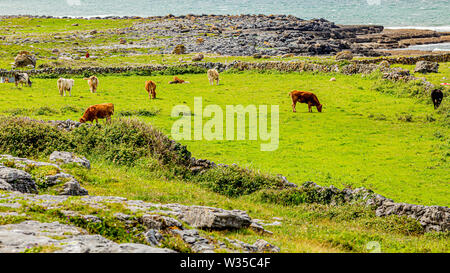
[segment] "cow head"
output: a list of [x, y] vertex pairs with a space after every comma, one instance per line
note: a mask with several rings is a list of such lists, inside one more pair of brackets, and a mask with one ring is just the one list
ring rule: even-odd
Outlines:
[[321, 104], [317, 106], [318, 111], [321, 112], [322, 112], [322, 105]]
[[83, 117], [81, 118], [80, 118], [79, 122], [81, 123], [85, 123], [86, 121], [84, 117]]

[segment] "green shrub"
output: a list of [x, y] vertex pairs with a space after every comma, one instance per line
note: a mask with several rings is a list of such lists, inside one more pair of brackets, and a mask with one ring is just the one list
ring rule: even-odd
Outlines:
[[36, 157], [41, 154], [49, 154], [56, 150], [70, 150], [73, 148], [70, 142], [68, 135], [63, 132], [58, 130], [54, 127], [25, 118], [0, 118], [0, 150], [5, 153], [12, 154], [16, 156], [23, 157], [31, 156]]
[[135, 120], [114, 120], [109, 126], [81, 126], [69, 132], [61, 131], [49, 124], [25, 118], [0, 118], [0, 151], [10, 154], [23, 157], [48, 155], [56, 150], [71, 151], [85, 156], [92, 155], [126, 165], [132, 164], [142, 156], [152, 156], [164, 164], [175, 164], [187, 167], [190, 161], [191, 154], [184, 146], [170, 139], [161, 132], [142, 122]]
[[250, 194], [259, 190], [271, 188], [274, 189], [283, 187], [283, 182], [278, 178], [269, 176], [256, 171], [241, 168], [233, 165], [234, 166], [226, 167], [222, 166], [210, 169], [204, 173], [194, 177], [195, 181], [205, 186], [218, 193], [231, 197], [238, 197], [238, 196]]
[[51, 115], [59, 112], [47, 106], [44, 106], [42, 107], [37, 108], [34, 112], [35, 115]]
[[305, 187], [301, 187], [279, 190], [263, 190], [256, 195], [256, 198], [262, 202], [269, 203], [273, 203], [288, 206], [293, 206], [303, 204], [313, 204], [313, 203], [326, 205], [331, 203], [336, 204], [342, 204], [345, 202], [343, 193], [337, 193], [333, 192], [330, 188], [320, 191], [313, 187]]
[[132, 111], [129, 110], [121, 111], [116, 114], [120, 117], [139, 116], [151, 117], [155, 116], [159, 113], [161, 109], [154, 109], [148, 110], [144, 109], [141, 109]]

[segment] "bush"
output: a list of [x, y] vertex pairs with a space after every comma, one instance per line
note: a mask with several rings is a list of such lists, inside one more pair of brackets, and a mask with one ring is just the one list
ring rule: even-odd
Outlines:
[[51, 126], [24, 118], [0, 118], [0, 149], [2, 152], [12, 154], [21, 157], [33, 156], [35, 157], [41, 154], [49, 154], [56, 150], [69, 150], [74, 149], [70, 142], [68, 135]]
[[170, 139], [161, 132], [142, 122], [135, 120], [114, 120], [109, 126], [81, 126], [69, 132], [61, 131], [49, 124], [25, 118], [0, 118], [0, 151], [22, 157], [48, 155], [56, 150], [61, 150], [73, 152], [87, 156], [92, 155], [109, 160], [119, 164], [130, 165], [143, 156], [152, 156], [157, 159], [163, 164], [175, 164], [187, 167], [190, 161], [191, 154], [184, 146]]
[[393, 95], [397, 97], [413, 97], [427, 102], [431, 104], [431, 100], [429, 96], [428, 92], [426, 92], [426, 88], [420, 80], [416, 81], [402, 82], [398, 82], [387, 80], [380, 79], [373, 84], [372, 90], [382, 93], [389, 94]]
[[262, 189], [278, 189], [283, 187], [283, 183], [281, 179], [260, 173], [256, 171], [241, 168], [233, 165], [234, 166], [226, 167], [221, 166], [210, 169], [204, 173], [194, 178], [195, 181], [209, 188], [215, 192], [231, 197], [237, 197], [243, 195], [247, 195]]
[[270, 203], [278, 204], [288, 206], [293, 206], [303, 204], [321, 204], [325, 205], [332, 204], [344, 204], [345, 202], [344, 195], [340, 192], [333, 192], [329, 187], [321, 191], [313, 187], [299, 187], [297, 188], [286, 189], [280, 190], [263, 190], [257, 194], [257, 199], [263, 202]]

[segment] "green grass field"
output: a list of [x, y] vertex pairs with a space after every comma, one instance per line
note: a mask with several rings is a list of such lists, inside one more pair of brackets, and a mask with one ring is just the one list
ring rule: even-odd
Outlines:
[[[220, 163], [234, 163], [273, 174], [283, 174], [293, 183], [312, 181], [322, 185], [349, 186], [355, 187], [364, 186], [397, 201], [428, 205], [449, 205], [450, 182], [449, 161], [449, 129], [440, 120], [431, 103], [413, 98], [399, 97], [374, 91], [375, 80], [358, 75], [352, 76], [299, 73], [281, 74], [263, 74], [247, 72], [236, 74], [223, 74], [220, 86], [209, 86], [206, 75], [182, 75], [192, 84], [178, 85], [169, 85], [172, 76], [135, 77], [114, 76], [100, 77], [100, 85], [98, 94], [89, 93], [87, 83], [78, 77], [71, 97], [59, 97], [55, 79], [34, 79], [33, 87], [20, 89], [8, 84], [0, 85], [0, 113], [7, 115], [22, 115], [42, 119], [79, 119], [87, 106], [110, 101], [115, 104], [116, 113], [141, 110], [150, 110], [158, 113], [152, 117], [139, 117], [170, 135], [172, 125], [177, 119], [169, 116], [174, 105], [185, 104], [193, 110], [194, 97], [202, 97], [204, 107], [209, 104], [217, 104], [225, 111], [225, 105], [280, 105], [280, 130], [279, 149], [274, 152], [260, 152], [261, 141], [182, 141], [196, 158], [205, 158]], [[294, 89], [308, 90], [317, 94], [324, 107], [323, 113], [308, 113], [306, 104], [297, 105], [297, 113], [292, 113], [290, 99], [286, 93]], [[149, 100], [143, 85], [148, 78], [157, 82], [157, 100]], [[337, 82], [328, 82], [331, 76], [337, 77]]]

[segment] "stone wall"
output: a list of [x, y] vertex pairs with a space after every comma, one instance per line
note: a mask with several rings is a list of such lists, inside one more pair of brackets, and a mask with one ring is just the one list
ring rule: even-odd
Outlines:
[[[48, 68], [19, 71], [27, 73], [32, 76], [40, 75], [38, 76], [48, 75], [49, 77], [61, 75], [90, 75], [109, 74], [138, 73], [142, 75], [151, 75], [151, 73], [166, 73], [171, 74], [194, 73], [204, 73], [208, 69], [215, 68], [222, 72], [229, 69], [246, 70], [263, 70], [261, 71], [273, 70], [285, 72], [302, 72], [307, 71], [328, 73], [333, 72], [347, 74], [352, 74], [361, 73], [368, 74], [378, 69], [381, 62], [386, 61], [392, 64], [399, 64], [414, 65], [416, 62], [424, 60], [434, 62], [450, 62], [450, 53], [436, 55], [428, 55], [413, 57], [402, 57], [392, 58], [386, 57], [374, 59], [360, 60], [352, 61], [350, 64], [344, 65], [345, 63], [324, 64], [314, 63], [306, 61], [287, 61], [247, 62], [235, 61], [230, 63], [212, 62], [204, 62], [174, 65], [148, 65], [144, 66], [106, 67], [70, 68], [71, 67]], [[10, 76], [13, 71], [0, 69], [0, 77]]]
[[379, 63], [383, 61], [387, 61], [391, 64], [396, 64], [413, 65], [420, 61], [424, 61], [437, 62], [439, 63], [444, 62], [450, 62], [450, 53], [444, 53], [442, 54], [423, 55], [419, 56], [413, 56], [407, 57], [409, 56], [391, 57], [381, 57], [373, 59], [357, 60], [353, 61], [354, 63], [365, 64], [372, 64]]

